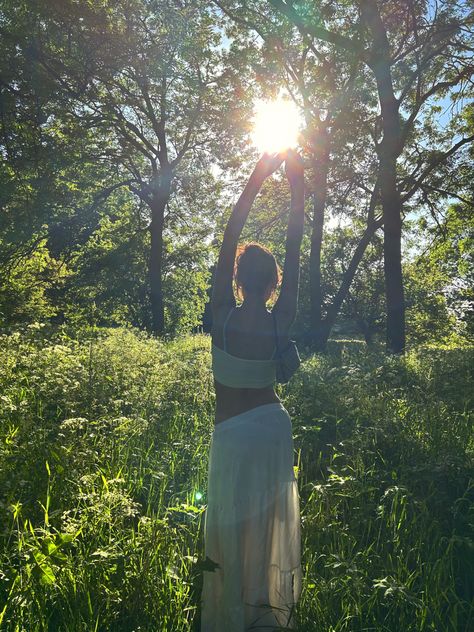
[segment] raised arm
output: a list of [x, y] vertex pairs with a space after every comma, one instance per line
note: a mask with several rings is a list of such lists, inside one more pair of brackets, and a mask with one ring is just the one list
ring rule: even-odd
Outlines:
[[300, 249], [303, 235], [304, 219], [304, 173], [302, 159], [295, 151], [290, 150], [286, 158], [285, 169], [291, 187], [291, 206], [286, 241], [286, 250], [281, 289], [273, 310], [278, 318], [279, 329], [288, 330], [296, 316], [298, 296]]
[[215, 273], [211, 303], [211, 307], [214, 320], [223, 306], [227, 309], [236, 304], [232, 286], [235, 256], [239, 238], [253, 202], [259, 191], [266, 177], [272, 174], [281, 164], [284, 158], [284, 154], [264, 154], [258, 162], [233, 210], [226, 227]]

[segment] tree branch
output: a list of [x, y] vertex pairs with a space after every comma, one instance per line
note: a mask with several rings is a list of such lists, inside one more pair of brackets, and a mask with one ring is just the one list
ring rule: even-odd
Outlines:
[[411, 188], [403, 195], [401, 197], [403, 203], [410, 199], [422, 185], [427, 176], [437, 167], [458, 151], [461, 147], [469, 143], [474, 142], [474, 135], [462, 139], [447, 151], [440, 154], [437, 159], [430, 163], [415, 182]]
[[306, 24], [302, 17], [298, 14], [294, 7], [280, 0], [269, 0], [270, 4], [281, 13], [287, 17], [300, 31], [304, 35], [309, 35], [318, 39], [323, 40], [345, 50], [356, 53], [363, 53], [364, 49], [358, 41], [349, 38], [316, 25], [310, 24]]

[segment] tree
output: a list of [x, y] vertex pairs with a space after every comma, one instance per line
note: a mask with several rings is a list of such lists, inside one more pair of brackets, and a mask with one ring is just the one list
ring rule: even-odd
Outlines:
[[[362, 133], [370, 136], [377, 161], [377, 175], [368, 194], [380, 199], [384, 236], [384, 264], [387, 322], [387, 347], [394, 352], [403, 352], [405, 341], [405, 327], [401, 245], [402, 223], [407, 201], [420, 189], [425, 179], [465, 145], [473, 140], [472, 135], [458, 139], [448, 125], [442, 139], [438, 136], [439, 150], [436, 157], [425, 147], [420, 150], [415, 127], [437, 99], [444, 97], [447, 91], [457, 88], [456, 99], [461, 101], [468, 89], [473, 69], [472, 56], [472, 21], [467, 7], [463, 3], [439, 2], [434, 7], [424, 2], [383, 3], [372, 0], [350, 3], [292, 3], [281, 0], [270, 0], [269, 4], [260, 2], [218, 2], [233, 14], [246, 10], [248, 24], [256, 20], [259, 32], [265, 22], [267, 34], [280, 27], [282, 15], [298, 31], [310, 52], [320, 59], [322, 68], [335, 69], [338, 57], [343, 54], [349, 67], [362, 68], [359, 76], [363, 78], [369, 100], [365, 119], [360, 121]], [[409, 164], [417, 151], [416, 167], [407, 174], [400, 168], [400, 162]], [[370, 94], [377, 94], [378, 112], [370, 104]], [[310, 88], [317, 94], [318, 86], [314, 82]], [[277, 12], [269, 11], [268, 4]]]
[[36, 60], [70, 99], [70, 114], [78, 119], [81, 125], [108, 139], [108, 145], [98, 148], [97, 159], [116, 169], [117, 185], [128, 187], [149, 210], [150, 249], [148, 261], [152, 330], [157, 333], [164, 333], [163, 266], [164, 232], [177, 208], [169, 203], [191, 182], [207, 176], [211, 158], [232, 135], [235, 127], [231, 117], [239, 118], [232, 107], [222, 108], [232, 95], [232, 73], [225, 65], [225, 53], [219, 46], [221, 38], [216, 18], [205, 2], [185, 2], [136, 0], [132, 2], [105, 2], [93, 7], [90, 3], [53, 2], [42, 8], [33, 38]]
[[65, 113], [67, 97], [55, 95], [55, 84], [41, 66], [36, 63], [31, 38], [36, 22], [36, 14], [27, 10], [25, 3], [5, 2], [2, 7], [0, 49], [0, 211], [0, 276], [2, 280], [2, 323], [22, 319], [56, 314], [50, 293], [63, 287], [67, 266], [64, 251], [71, 246], [72, 236], [76, 244], [97, 225], [97, 191], [109, 185], [103, 165], [95, 165], [92, 170], [87, 149], [93, 144], [90, 130], [78, 128], [76, 120]]
[[[414, 258], [410, 267], [411, 277], [410, 282], [412, 298], [411, 326], [416, 332], [418, 340], [430, 333], [432, 338], [439, 338], [454, 333], [472, 341], [474, 334], [474, 235], [473, 205], [466, 200], [466, 204], [453, 204], [448, 207], [442, 220], [437, 223], [421, 222], [420, 230], [427, 245]], [[429, 328], [423, 325], [428, 321]]]
[[[254, 61], [256, 80], [263, 93], [271, 95], [282, 85], [300, 108], [305, 122], [302, 144], [306, 160], [308, 196], [312, 201], [311, 210], [308, 214], [310, 228], [309, 285], [310, 322], [305, 336], [317, 350], [323, 350], [359, 264], [369, 243], [382, 223], [376, 215], [378, 196], [371, 156], [367, 154], [364, 138], [359, 132], [359, 124], [367, 114], [367, 90], [360, 78], [360, 64], [347, 63], [347, 56], [338, 52], [330, 56], [305, 35], [300, 35], [268, 10], [263, 3], [233, 3], [216, 0], [215, 4], [239, 27], [241, 31], [231, 31], [232, 36], [242, 37], [242, 30], [256, 32], [261, 40], [261, 45], [257, 44], [261, 62]], [[347, 216], [351, 221], [363, 216], [365, 220], [359, 240], [351, 254], [351, 262], [342, 275], [340, 289], [333, 297], [335, 302], [329, 305], [323, 291], [322, 260], [324, 227], [328, 210]], [[368, 194], [369, 200], [366, 204], [364, 196]]]
[[[300, 30], [343, 49], [361, 59], [372, 73], [376, 83], [380, 112], [380, 131], [374, 134], [374, 142], [379, 162], [379, 182], [384, 224], [384, 262], [387, 314], [387, 345], [391, 351], [402, 352], [405, 344], [404, 305], [401, 254], [401, 234], [403, 207], [400, 183], [397, 178], [397, 162], [413, 133], [414, 125], [423, 108], [431, 99], [443, 94], [453, 86], [460, 86], [471, 77], [474, 69], [472, 58], [472, 18], [463, 3], [438, 2], [431, 16], [428, 3], [408, 1], [397, 5], [365, 0], [355, 4], [358, 20], [359, 37], [349, 37], [313, 24], [308, 24], [297, 12], [293, 6], [280, 0], [270, 0], [271, 4], [286, 15]], [[467, 136], [436, 158], [439, 164], [462, 146], [473, 141], [474, 136]], [[412, 172], [410, 184], [417, 190], [433, 165], [431, 161], [418, 178]]]

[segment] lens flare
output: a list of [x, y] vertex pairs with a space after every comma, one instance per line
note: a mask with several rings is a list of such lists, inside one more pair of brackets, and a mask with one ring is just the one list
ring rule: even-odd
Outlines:
[[296, 146], [298, 142], [299, 129], [301, 124], [299, 112], [295, 104], [291, 101], [279, 97], [276, 101], [260, 101], [256, 103], [255, 108], [254, 123], [252, 137], [252, 141], [259, 151], [271, 153], [283, 151]]

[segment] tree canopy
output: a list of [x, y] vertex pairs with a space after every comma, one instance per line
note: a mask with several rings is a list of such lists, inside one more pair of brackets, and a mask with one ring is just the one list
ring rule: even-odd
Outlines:
[[[470, 265], [472, 261], [473, 23], [472, 9], [464, 2], [334, 2], [137, 0], [65, 2], [3, 1], [0, 17], [0, 143], [2, 159], [0, 171], [0, 313], [3, 326], [31, 320], [132, 324], [162, 335], [202, 326], [215, 257], [233, 200], [257, 155], [249, 137], [256, 98], [272, 99], [283, 91], [299, 108], [303, 122], [299, 147], [306, 165], [307, 225], [303, 243], [300, 308], [294, 332], [317, 349], [324, 350], [329, 336], [345, 331], [369, 341], [385, 332], [388, 350], [402, 352], [406, 334], [412, 342], [450, 334], [473, 335]], [[243, 237], [269, 242], [282, 264], [287, 213], [285, 181], [278, 174], [258, 198]]]

